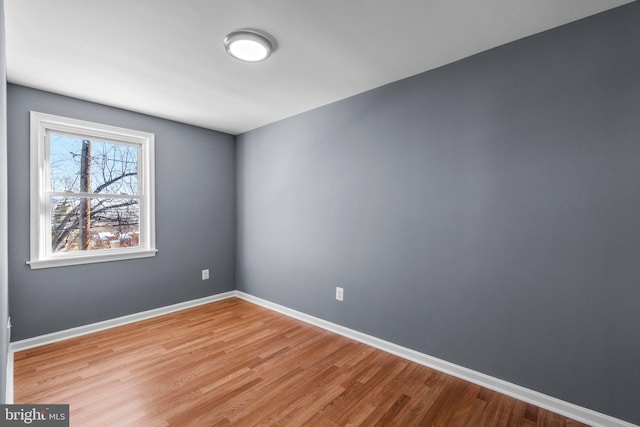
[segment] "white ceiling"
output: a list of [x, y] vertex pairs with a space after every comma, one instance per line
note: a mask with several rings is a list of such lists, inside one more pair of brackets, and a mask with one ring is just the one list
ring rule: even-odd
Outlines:
[[[5, 0], [8, 81], [15, 83], [234, 134], [240, 133], [460, 59], [505, 43], [561, 25], [630, 2], [622, 0], [229, 0]], [[277, 38], [278, 49], [267, 61], [254, 64], [243, 63], [227, 56], [222, 40], [229, 31], [247, 27], [260, 28]]]

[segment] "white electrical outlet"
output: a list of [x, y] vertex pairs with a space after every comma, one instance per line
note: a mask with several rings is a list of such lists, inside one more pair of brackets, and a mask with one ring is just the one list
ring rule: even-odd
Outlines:
[[341, 301], [343, 301], [344, 297], [344, 289], [340, 287], [336, 287], [336, 300]]
[[204, 269], [206, 270], [202, 270], [202, 280], [208, 280], [209, 278], [209, 269]]

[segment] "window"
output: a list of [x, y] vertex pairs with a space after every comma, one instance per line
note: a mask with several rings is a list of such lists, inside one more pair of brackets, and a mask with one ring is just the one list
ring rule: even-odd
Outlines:
[[154, 134], [109, 126], [31, 111], [31, 258], [28, 262], [33, 269], [155, 256], [154, 193]]

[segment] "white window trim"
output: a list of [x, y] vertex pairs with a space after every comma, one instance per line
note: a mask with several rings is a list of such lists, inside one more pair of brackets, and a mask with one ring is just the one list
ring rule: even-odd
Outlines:
[[[30, 259], [27, 263], [32, 269], [36, 269], [150, 257], [155, 256], [157, 251], [155, 240], [155, 211], [154, 134], [150, 133], [31, 111], [30, 172]], [[49, 254], [46, 245], [49, 240], [45, 235], [50, 232], [49, 216], [47, 212], [49, 205], [48, 198], [49, 162], [45, 139], [47, 130], [67, 132], [135, 144], [140, 147], [142, 158], [139, 177], [140, 189], [140, 246], [136, 248], [128, 248], [105, 250], [95, 250], [69, 253]]]

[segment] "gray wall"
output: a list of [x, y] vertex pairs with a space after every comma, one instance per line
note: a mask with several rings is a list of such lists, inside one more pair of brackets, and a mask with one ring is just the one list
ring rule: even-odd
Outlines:
[[[235, 145], [233, 136], [10, 84], [8, 90], [9, 219], [9, 252], [10, 309], [13, 325], [12, 339], [17, 340], [228, 291], [235, 287]], [[152, 258], [36, 270], [31, 270], [25, 263], [29, 258], [29, 110], [59, 115], [155, 133], [156, 151], [156, 239], [158, 254]], [[211, 280], [201, 282], [201, 269], [210, 268]]]
[[4, 0], [0, 0], [0, 379], [0, 403], [6, 403], [6, 375], [8, 344], [7, 320], [9, 315], [8, 294], [7, 252], [8, 248], [7, 235], [8, 226], [7, 199], [8, 195], [7, 186], [7, 146], [6, 95], [7, 87], [6, 83], [5, 38], [4, 13]]
[[[461, 61], [238, 136], [238, 288], [249, 293], [425, 353], [637, 424], [640, 419], [640, 3], [633, 4], [494, 49]], [[345, 302], [334, 299], [336, 285], [345, 288]]]

